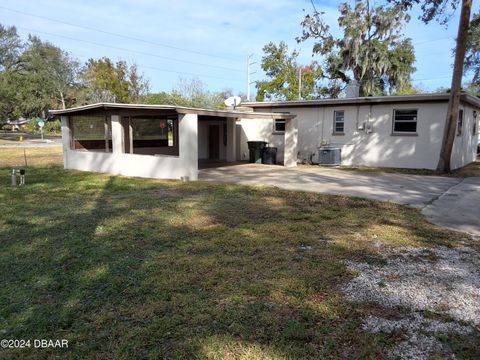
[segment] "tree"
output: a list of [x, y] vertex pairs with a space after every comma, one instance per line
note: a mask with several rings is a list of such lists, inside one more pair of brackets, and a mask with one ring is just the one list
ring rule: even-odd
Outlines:
[[[283, 41], [278, 45], [271, 42], [263, 47], [264, 54], [261, 65], [269, 80], [259, 81], [256, 84], [257, 92], [256, 101], [264, 101], [266, 96], [273, 97], [280, 100], [296, 100], [300, 98], [305, 99], [312, 99], [318, 97], [318, 90], [317, 83], [323, 72], [316, 62], [312, 62], [309, 66], [302, 66], [297, 63], [299, 52], [295, 50], [291, 53], [288, 52], [288, 47]], [[300, 75], [301, 77], [301, 90], [300, 87]]]
[[[451, 88], [444, 133], [437, 170], [443, 172], [451, 172], [451, 158], [456, 131], [460, 101], [463, 70], [468, 41], [470, 16], [472, 5], [472, 0], [462, 0], [461, 3], [461, 10], [456, 42], [455, 55]], [[423, 12], [422, 19], [427, 24], [435, 18], [445, 25], [449, 21], [450, 17], [448, 13], [448, 8], [456, 9], [460, 2], [460, 0], [390, 0], [406, 10], [410, 9], [416, 4], [422, 3], [421, 8]]]
[[413, 85], [406, 86], [390, 95], [394, 96], [409, 95], [420, 94], [424, 94], [428, 92], [425, 88], [420, 85], [415, 85], [411, 84]]
[[471, 22], [470, 21], [466, 55], [464, 66], [465, 66], [464, 73], [472, 72], [473, 74], [472, 82], [471, 86], [476, 86], [480, 87], [480, 13], [474, 15]]
[[130, 66], [124, 61], [120, 60], [115, 63], [106, 57], [99, 59], [89, 59], [80, 73], [80, 77], [87, 92], [87, 102], [110, 102], [129, 103], [141, 102], [141, 100], [149, 88], [148, 82], [143, 75], [138, 73], [138, 69], [135, 64]]
[[5, 27], [0, 24], [0, 121], [3, 121], [14, 115], [16, 105], [15, 96], [16, 92], [12, 85], [13, 85], [11, 68], [17, 61], [23, 45], [19, 36], [18, 35], [15, 27]]
[[221, 93], [208, 91], [205, 84], [199, 78], [186, 79], [180, 77], [178, 83], [172, 91], [172, 95], [186, 99], [186, 106], [213, 109], [220, 109], [225, 108], [224, 99]]
[[415, 59], [413, 46], [410, 39], [402, 37], [401, 30], [409, 20], [409, 16], [403, 13], [400, 5], [389, 8], [381, 6], [370, 9], [368, 2], [356, 1], [353, 9], [348, 3], [343, 3], [339, 6], [340, 16], [338, 20], [339, 25], [343, 32], [343, 37], [337, 38], [330, 34], [329, 27], [324, 21], [322, 17], [324, 13], [314, 10], [313, 14], [307, 14], [302, 22], [303, 32], [301, 36], [297, 38], [298, 42], [314, 39], [313, 54], [322, 56], [325, 64], [324, 76], [329, 82], [330, 91], [335, 97], [339, 92], [339, 87], [344, 86], [353, 79], [360, 83], [360, 96], [377, 95], [382, 95], [399, 91], [410, 86], [411, 74], [416, 70], [413, 66]]
[[133, 103], [141, 103], [143, 99], [145, 94], [149, 91], [149, 82], [142, 76], [144, 75], [139, 74], [138, 69], [136, 63], [130, 66], [128, 73], [129, 97], [129, 101]]
[[155, 104], [168, 105], [187, 106], [187, 100], [180, 96], [179, 94], [175, 94], [162, 91], [158, 93], [150, 93], [145, 95], [144, 100], [146, 104]]
[[0, 71], [4, 71], [13, 65], [18, 58], [23, 45], [20, 38], [17, 33], [15, 26], [5, 27], [0, 24]]
[[204, 83], [197, 78], [188, 79], [180, 78], [179, 79], [178, 83], [171, 92], [163, 92], [147, 94], [144, 99], [147, 104], [161, 104], [182, 106], [189, 107], [195, 107], [211, 109], [225, 109], [224, 101], [226, 97], [231, 96], [231, 90], [224, 90], [220, 92], [213, 92], [207, 91]]
[[71, 92], [75, 86], [76, 82], [76, 74], [78, 63], [65, 52], [59, 48], [48, 42], [44, 42], [35, 36], [30, 36], [24, 50], [18, 57], [17, 61], [9, 68], [8, 73], [11, 88], [15, 88], [16, 116], [35, 117], [41, 116], [45, 118], [49, 109], [65, 108], [67, 103], [71, 105], [74, 96]]

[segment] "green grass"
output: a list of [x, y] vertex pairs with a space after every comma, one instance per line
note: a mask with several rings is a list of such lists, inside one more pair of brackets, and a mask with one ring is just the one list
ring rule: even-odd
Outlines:
[[[349, 171], [355, 171], [379, 173], [395, 173], [411, 175], [441, 176], [462, 177], [480, 176], [480, 161], [476, 161], [460, 169], [453, 171], [449, 173], [442, 173], [434, 170], [422, 169], [394, 168], [378, 167], [356, 166], [324, 166], [314, 165], [317, 168], [321, 168], [327, 170], [335, 169]], [[301, 166], [308, 167], [313, 165], [301, 165]]]
[[[113, 359], [151, 358], [186, 359], [264, 359], [383, 358], [385, 346], [396, 340], [384, 334], [370, 334], [361, 330], [361, 319], [368, 314], [379, 314], [386, 310], [368, 304], [346, 302], [337, 288], [353, 276], [343, 265], [342, 260], [380, 261], [373, 239], [395, 246], [453, 246], [468, 239], [456, 233], [440, 229], [426, 222], [417, 210], [391, 204], [352, 198], [240, 186], [136, 179], [64, 170], [39, 152], [36, 165], [28, 167], [26, 187], [8, 187], [8, 170], [14, 153], [0, 149], [0, 234], [0, 339], [69, 339], [69, 349], [16, 349], [0, 350], [2, 358], [53, 358], [58, 356], [76, 359], [92, 358]], [[478, 349], [463, 346], [464, 338], [450, 340], [468, 357], [478, 356]]]

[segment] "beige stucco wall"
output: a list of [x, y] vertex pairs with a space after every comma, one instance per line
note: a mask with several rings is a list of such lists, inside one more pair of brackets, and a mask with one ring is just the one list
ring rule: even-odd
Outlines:
[[184, 176], [188, 176], [190, 180], [197, 180], [198, 176], [197, 114], [179, 115], [179, 156], [158, 156], [131, 154], [124, 153], [123, 148], [119, 116], [112, 116], [112, 143], [113, 152], [109, 153], [89, 151], [70, 150], [70, 131], [68, 127], [68, 117], [62, 115], [62, 132], [65, 169], [71, 169], [106, 173], [130, 176], [164, 179], [179, 179]]
[[273, 134], [273, 128], [274, 120], [266, 119], [240, 119], [239, 123], [240, 127], [237, 132], [238, 133], [237, 138], [240, 143], [239, 150], [239, 154], [237, 154], [237, 160], [248, 160], [249, 156], [247, 141], [266, 141], [270, 147], [277, 147], [277, 163], [284, 163], [284, 152], [285, 138], [284, 134]]
[[[288, 112], [297, 115], [298, 131], [298, 151], [309, 151], [317, 154], [317, 148], [323, 144], [340, 147], [342, 151], [342, 164], [350, 166], [360, 166], [415, 168], [435, 169], [437, 165], [440, 151], [447, 107], [447, 103], [410, 103], [404, 104], [350, 105], [346, 106], [312, 107], [273, 108], [279, 112]], [[392, 118], [394, 109], [418, 109], [417, 136], [392, 134]], [[455, 146], [455, 154], [452, 158], [456, 167], [463, 166], [474, 160], [474, 155], [473, 137], [471, 136], [460, 144], [457, 140]], [[334, 110], [345, 110], [345, 135], [333, 135]], [[272, 132], [273, 123], [263, 126], [259, 135], [263, 135], [267, 139], [274, 139]], [[373, 131], [369, 134], [363, 130], [359, 130], [359, 125], [368, 121], [373, 127]], [[465, 125], [468, 129], [474, 125], [465, 120]], [[247, 127], [249, 134], [255, 133], [251, 128]], [[473, 110], [464, 112], [471, 117]], [[271, 111], [268, 109], [256, 109], [256, 111]], [[314, 161], [318, 159], [315, 155]]]

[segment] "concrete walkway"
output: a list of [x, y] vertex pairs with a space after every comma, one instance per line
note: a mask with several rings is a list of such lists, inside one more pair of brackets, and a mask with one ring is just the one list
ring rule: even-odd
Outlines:
[[374, 173], [309, 167], [285, 168], [281, 166], [274, 166], [251, 164], [238, 165], [215, 168], [203, 169], [199, 171], [199, 180], [219, 182], [226, 182], [265, 186], [276, 186], [287, 190], [306, 191], [339, 195], [362, 197], [375, 200], [386, 201], [407, 205], [417, 208], [421, 208], [440, 196], [453, 186], [458, 184], [462, 179], [447, 177], [384, 173]]
[[440, 226], [448, 228], [453, 230], [465, 232], [475, 236], [480, 236], [480, 177], [472, 177], [463, 179], [463, 181], [452, 187], [433, 202], [425, 207], [422, 212], [428, 220]]

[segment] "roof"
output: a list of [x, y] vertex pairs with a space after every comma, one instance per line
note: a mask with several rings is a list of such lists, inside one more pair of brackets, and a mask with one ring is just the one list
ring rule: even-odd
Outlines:
[[49, 113], [53, 115], [69, 115], [87, 113], [91, 113], [97, 111], [108, 111], [111, 113], [119, 110], [126, 111], [140, 111], [144, 113], [166, 110], [175, 112], [179, 114], [193, 114], [218, 117], [241, 118], [253, 118], [257, 119], [261, 118], [270, 119], [290, 119], [296, 116], [292, 114], [270, 112], [260, 113], [251, 111], [227, 110], [216, 110], [196, 108], [186, 107], [171, 105], [158, 105], [136, 104], [106, 103], [98, 103], [66, 109], [58, 110], [50, 110]]
[[[330, 99], [310, 100], [286, 101], [264, 102], [251, 102], [243, 103], [242, 106], [254, 108], [296, 107], [323, 106], [346, 105], [363, 105], [385, 103], [406, 103], [410, 102], [414, 103], [423, 102], [449, 102], [450, 94], [420, 94], [416, 95], [394, 96], [359, 97], [353, 98]], [[461, 100], [462, 101], [480, 109], [480, 98], [468, 94], [462, 93]]]
[[29, 122], [29, 120], [24, 118], [18, 118], [20, 119], [12, 120], [7, 120], [6, 123], [10, 125], [21, 125], [25, 124]]

